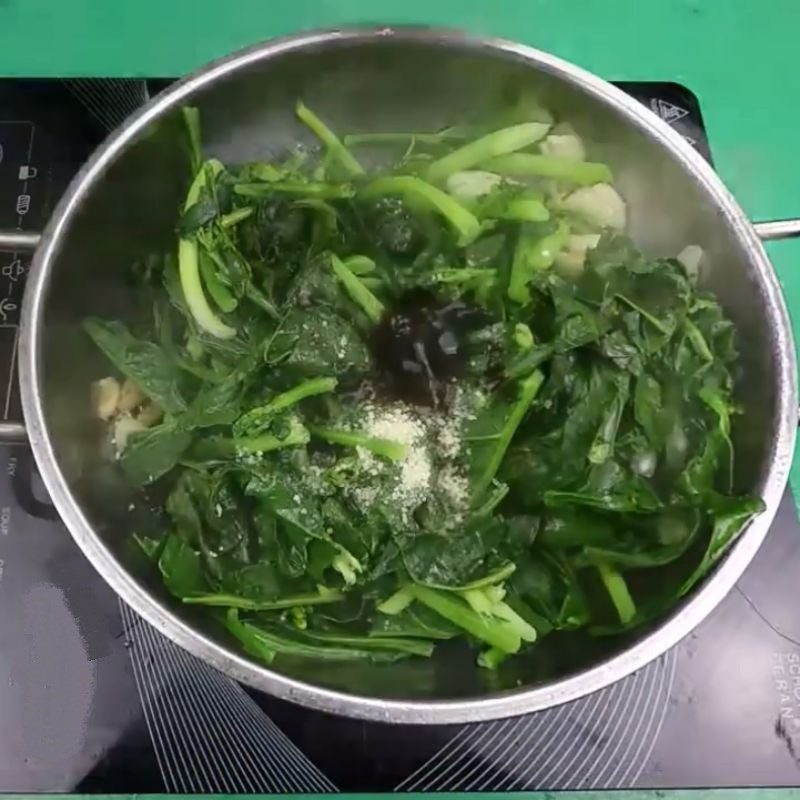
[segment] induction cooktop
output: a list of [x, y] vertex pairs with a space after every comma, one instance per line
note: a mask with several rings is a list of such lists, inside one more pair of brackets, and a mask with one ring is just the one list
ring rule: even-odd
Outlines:
[[[792, 497], [785, 495], [767, 541], [740, 582], [713, 614], [678, 646], [630, 677], [579, 701], [523, 717], [476, 725], [432, 727], [395, 727], [332, 717], [249, 691], [173, 645], [119, 601], [77, 549], [46, 496], [26, 445], [0, 446], [0, 791], [125, 792], [288, 792], [496, 790], [765, 786], [800, 784], [800, 622], [795, 595], [800, 578], [800, 530]], [[170, 80], [92, 79], [80, 80], [0, 80], [0, 226], [40, 230], [74, 172], [108, 132]], [[19, 308], [29, 262], [24, 253], [0, 252], [0, 407], [5, 420], [21, 417], [15, 365]], [[687, 88], [673, 83], [625, 83], [619, 85], [669, 123], [709, 160], [711, 155], [698, 100]]]

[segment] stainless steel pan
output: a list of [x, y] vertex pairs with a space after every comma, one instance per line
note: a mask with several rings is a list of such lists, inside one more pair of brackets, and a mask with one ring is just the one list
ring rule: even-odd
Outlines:
[[[797, 415], [795, 356], [785, 306], [760, 240], [800, 234], [800, 221], [751, 223], [711, 169], [675, 132], [636, 102], [603, 80], [540, 51], [503, 41], [469, 38], [453, 32], [387, 28], [314, 33], [271, 41], [209, 65], [152, 100], [109, 137], [75, 178], [42, 235], [15, 232], [0, 237], [3, 249], [36, 249], [24, 301], [19, 347], [20, 374], [26, 427], [7, 425], [0, 433], [29, 439], [49, 493], [72, 535], [94, 566], [129, 605], [169, 638], [234, 678], [276, 696], [335, 713], [390, 722], [445, 723], [485, 720], [542, 709], [593, 692], [636, 670], [675, 644], [705, 617], [737, 581], [764, 539], [784, 489], [793, 452]], [[290, 673], [252, 661], [229, 641], [217, 638], [184, 608], [174, 604], [125, 548], [132, 528], [150, 523], [147, 508], [97, 455], [97, 432], [88, 416], [87, 386], [108, 369], [77, 326], [87, 314], [126, 318], [149, 312], [125, 277], [130, 262], [173, 245], [175, 214], [188, 180], [178, 127], [179, 108], [187, 102], [200, 107], [207, 149], [219, 158], [238, 161], [269, 156], [307, 137], [292, 115], [299, 96], [340, 130], [434, 129], [478, 114], [496, 114], [509, 90], [531, 85], [558, 115], [573, 122], [594, 146], [594, 157], [610, 162], [629, 205], [631, 234], [651, 253], [674, 254], [691, 242], [705, 249], [709, 266], [701, 278], [715, 291], [738, 326], [744, 366], [741, 391], [744, 413], [736, 428], [740, 485], [764, 498], [767, 511], [754, 520], [716, 572], [668, 618], [623, 640], [591, 642], [568, 653], [546, 644], [491, 686], [471, 663], [442, 661], [366, 667], [309, 664]]]

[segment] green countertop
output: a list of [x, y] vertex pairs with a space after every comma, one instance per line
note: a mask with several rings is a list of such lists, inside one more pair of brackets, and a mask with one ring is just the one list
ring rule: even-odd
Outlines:
[[[692, 89], [700, 98], [718, 171], [746, 210], [755, 220], [800, 215], [800, 148], [797, 143], [800, 123], [800, 66], [796, 55], [800, 0], [645, 0], [341, 0], [102, 0], [0, 0], [0, 75], [35, 76], [134, 76], [182, 74], [213, 58], [265, 38], [312, 27], [375, 22], [435, 24], [463, 28], [475, 33], [502, 36], [548, 50], [610, 79], [677, 80]], [[800, 241], [775, 243], [768, 246], [794, 320], [796, 337], [800, 342]], [[796, 459], [791, 482], [800, 497], [800, 459]]]

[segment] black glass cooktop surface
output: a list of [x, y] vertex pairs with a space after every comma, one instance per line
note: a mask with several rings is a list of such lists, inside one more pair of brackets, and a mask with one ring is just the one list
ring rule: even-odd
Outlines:
[[[629, 678], [577, 702], [524, 717], [472, 726], [391, 727], [330, 717], [247, 691], [174, 646], [122, 605], [79, 552], [46, 498], [26, 446], [0, 447], [0, 791], [177, 792], [483, 790], [770, 785], [796, 785], [800, 780], [800, 620], [795, 593], [800, 580], [800, 529], [792, 499], [787, 493], [766, 543], [736, 588], [712, 615], [677, 647]], [[40, 228], [72, 175], [104, 135], [165, 81], [95, 80], [0, 80], [0, 227]], [[15, 371], [19, 303], [29, 261], [23, 254], [0, 252], [0, 403], [5, 419], [17, 419], [20, 413]], [[710, 158], [698, 100], [686, 88], [670, 83], [624, 83], [621, 87], [657, 113]]]

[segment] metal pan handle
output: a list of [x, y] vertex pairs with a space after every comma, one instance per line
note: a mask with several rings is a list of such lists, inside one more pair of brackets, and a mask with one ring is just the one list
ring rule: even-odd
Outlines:
[[41, 239], [41, 233], [15, 230], [4, 230], [0, 229], [0, 250], [9, 251], [31, 252], [35, 250]]
[[[0, 230], [0, 250], [14, 252], [31, 252], [35, 250], [41, 239], [41, 233], [16, 230]], [[26, 443], [28, 439], [27, 433], [24, 423], [7, 420], [0, 420], [0, 443], [8, 443], [15, 444]]]
[[787, 219], [783, 220], [777, 220], [758, 222], [753, 223], [757, 235], [764, 241], [778, 240], [783, 239], [800, 237], [800, 219]]

